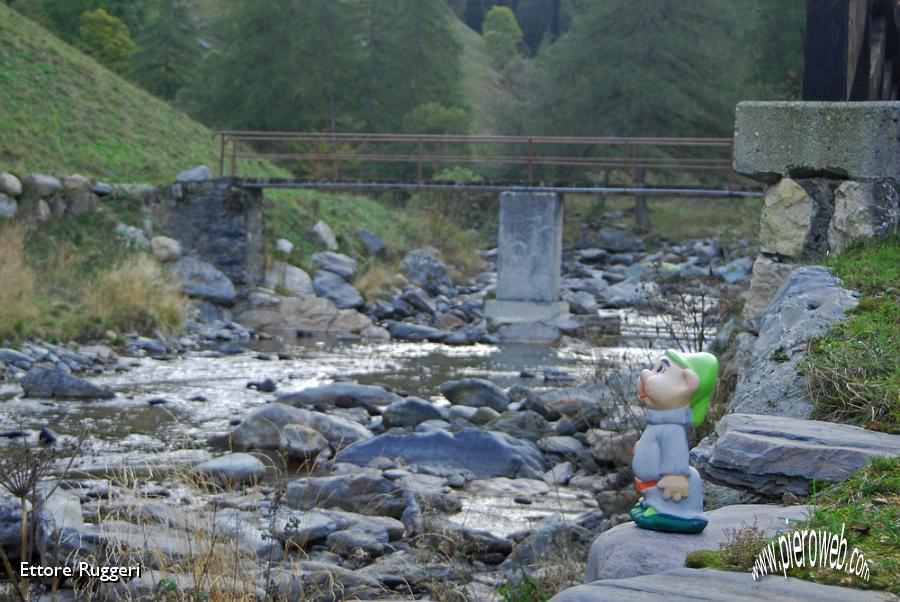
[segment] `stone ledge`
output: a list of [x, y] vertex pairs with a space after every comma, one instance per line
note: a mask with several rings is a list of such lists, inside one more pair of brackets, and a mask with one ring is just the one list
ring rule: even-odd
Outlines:
[[736, 171], [762, 181], [773, 182], [783, 176], [800, 177], [829, 177], [839, 179], [874, 180], [884, 178], [896, 178], [900, 171], [900, 102], [768, 102], [747, 101], [737, 104], [734, 143], [734, 167]]

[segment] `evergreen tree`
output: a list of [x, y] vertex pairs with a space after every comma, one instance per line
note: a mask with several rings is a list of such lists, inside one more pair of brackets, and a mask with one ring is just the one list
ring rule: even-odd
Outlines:
[[482, 0], [467, 0], [463, 16], [464, 22], [473, 30], [480, 33], [485, 15], [485, 8]]
[[189, 10], [183, 0], [156, 0], [156, 9], [143, 28], [138, 40], [139, 49], [134, 58], [133, 78], [146, 89], [156, 95], [169, 100], [174, 99], [177, 92], [188, 83], [199, 56], [199, 46], [197, 40], [197, 30]]
[[734, 23], [734, 8], [725, 0], [606, 0], [602, 2], [572, 2], [571, 30], [539, 56], [539, 95], [530, 105], [530, 114], [545, 132], [556, 134], [585, 134], [631, 136], [690, 136], [729, 135], [733, 121], [733, 90], [728, 86], [727, 35]]

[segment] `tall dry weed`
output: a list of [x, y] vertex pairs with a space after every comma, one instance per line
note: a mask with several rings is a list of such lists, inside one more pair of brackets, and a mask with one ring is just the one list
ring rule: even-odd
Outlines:
[[0, 226], [0, 339], [22, 334], [37, 314], [38, 305], [35, 301], [36, 288], [35, 275], [25, 261], [24, 234], [22, 227], [18, 225]]

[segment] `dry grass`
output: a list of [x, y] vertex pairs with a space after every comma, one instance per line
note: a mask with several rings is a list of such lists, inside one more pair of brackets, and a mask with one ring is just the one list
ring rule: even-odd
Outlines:
[[36, 315], [36, 307], [34, 300], [36, 289], [35, 276], [32, 270], [25, 262], [24, 235], [21, 226], [16, 225], [0, 226], [0, 300], [0, 339], [21, 334], [25, 327]]
[[102, 327], [123, 330], [131, 328], [146, 332], [156, 327], [170, 333], [181, 327], [184, 317], [184, 300], [177, 287], [154, 259], [143, 253], [125, 258], [111, 269], [98, 275], [92, 286], [87, 290], [85, 302], [88, 316], [95, 316]]
[[373, 260], [366, 263], [360, 276], [355, 280], [354, 284], [359, 291], [370, 301], [389, 298], [392, 294], [392, 289], [400, 287], [405, 283], [405, 279], [400, 276], [403, 270], [398, 261], [387, 263], [380, 260]]

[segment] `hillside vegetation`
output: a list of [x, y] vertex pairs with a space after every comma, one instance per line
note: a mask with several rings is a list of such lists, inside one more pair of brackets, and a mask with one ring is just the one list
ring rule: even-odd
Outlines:
[[0, 5], [0, 165], [11, 171], [77, 172], [96, 178], [119, 182], [169, 182], [180, 171], [200, 163], [216, 165], [216, 156], [211, 131], [133, 84], [126, 81], [10, 8]]

